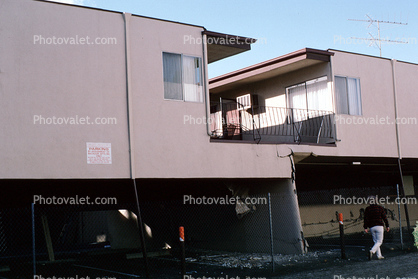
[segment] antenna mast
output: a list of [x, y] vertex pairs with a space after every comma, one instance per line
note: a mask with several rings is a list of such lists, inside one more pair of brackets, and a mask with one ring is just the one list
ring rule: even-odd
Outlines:
[[372, 19], [369, 15], [365, 15], [370, 19], [365, 20], [355, 19], [349, 19], [347, 20], [354, 21], [370, 22], [369, 23], [368, 29], [373, 23], [377, 23], [378, 37], [377, 39], [373, 37], [373, 36], [369, 31], [369, 34], [371, 38], [364, 38], [350, 37], [353, 39], [357, 39], [362, 40], [371, 41], [370, 46], [374, 43], [376, 44], [379, 49], [380, 53], [380, 57], [382, 57], [382, 48], [381, 44], [382, 42], [401, 43], [407, 44], [408, 42], [392, 40], [381, 39], [380, 34], [380, 23], [393, 24], [402, 25], [406, 25], [409, 23], [395, 22], [378, 20]]

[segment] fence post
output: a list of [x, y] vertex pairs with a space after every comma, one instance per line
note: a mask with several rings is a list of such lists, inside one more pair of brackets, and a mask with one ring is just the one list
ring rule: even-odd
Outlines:
[[339, 225], [340, 235], [340, 239], [341, 257], [342, 259], [346, 259], [345, 247], [344, 240], [344, 233], [343, 218], [343, 214], [337, 212], [338, 216]]
[[268, 197], [269, 213], [269, 217], [270, 235], [271, 252], [272, 262], [272, 268], [273, 274], [275, 271], [274, 252], [274, 240], [273, 231], [272, 218], [271, 201], [271, 197], [270, 193], [268, 193]]
[[181, 278], [184, 278], [185, 274], [186, 276], [185, 259], [185, 242], [184, 231], [184, 227], [183, 226], [179, 227], [179, 233], [180, 239], [179, 237], [181, 249]]
[[33, 262], [33, 272], [34, 278], [36, 275], [36, 257], [35, 240], [35, 214], [34, 209], [35, 211], [34, 204], [33, 202], [31, 205], [32, 224], [32, 246], [33, 254], [32, 252]]

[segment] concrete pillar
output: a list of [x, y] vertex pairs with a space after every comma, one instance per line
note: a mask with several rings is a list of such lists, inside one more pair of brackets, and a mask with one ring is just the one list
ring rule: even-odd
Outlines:
[[[267, 183], [270, 185], [263, 185], [263, 192], [262, 196], [266, 196], [269, 191], [271, 194], [271, 201], [274, 244], [274, 253], [289, 254], [298, 254], [303, 253], [303, 244], [301, 236], [302, 228], [297, 196], [295, 184], [289, 179], [278, 179]], [[242, 219], [245, 229], [245, 244], [247, 252], [257, 252], [270, 253], [270, 241], [269, 218], [268, 204], [258, 204], [256, 210]]]

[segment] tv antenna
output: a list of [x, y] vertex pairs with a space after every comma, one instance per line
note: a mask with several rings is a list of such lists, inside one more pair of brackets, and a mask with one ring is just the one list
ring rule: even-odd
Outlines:
[[350, 37], [353, 39], [357, 39], [361, 40], [370, 41], [370, 46], [374, 44], [379, 48], [380, 56], [381, 58], [382, 56], [382, 45], [381, 47], [382, 42], [395, 43], [401, 43], [406, 44], [409, 42], [393, 40], [385, 39], [381, 39], [380, 32], [380, 25], [381, 23], [392, 24], [403, 25], [407, 25], [408, 23], [397, 22], [378, 20], [372, 19], [369, 15], [365, 14], [369, 19], [364, 20], [358, 19], [347, 19], [351, 21], [357, 21], [368, 22], [370, 23], [368, 27], [368, 28], [375, 23], [377, 23], [378, 37], [379, 38], [375, 38], [369, 31], [369, 34], [371, 38], [364, 38]]

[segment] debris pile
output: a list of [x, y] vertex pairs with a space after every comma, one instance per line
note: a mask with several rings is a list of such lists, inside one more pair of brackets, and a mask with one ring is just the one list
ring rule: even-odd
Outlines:
[[[197, 255], [193, 257], [186, 258], [186, 261], [192, 263], [232, 268], [249, 269], [264, 269], [271, 268], [271, 255], [260, 253], [236, 253], [238, 252], [230, 253], [226, 252], [224, 253]], [[332, 260], [338, 260], [340, 255], [339, 250], [331, 250], [329, 251], [321, 251], [309, 252], [305, 254], [295, 255], [284, 255], [280, 254], [274, 255], [274, 261], [276, 265], [286, 266], [290, 266], [298, 264], [310, 263], [325, 262]]]

